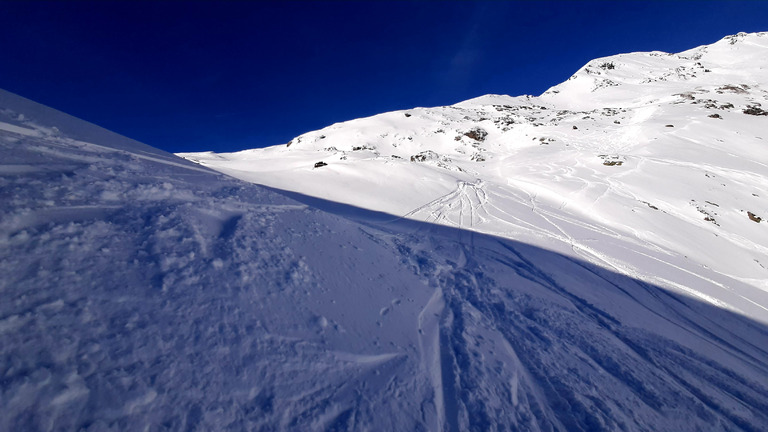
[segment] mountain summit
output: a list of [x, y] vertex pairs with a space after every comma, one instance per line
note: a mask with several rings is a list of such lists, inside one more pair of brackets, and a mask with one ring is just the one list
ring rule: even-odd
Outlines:
[[766, 34], [740, 35], [681, 54], [631, 54], [592, 61], [570, 80], [538, 97], [485, 96], [449, 107], [411, 109], [343, 123], [297, 137], [288, 145], [236, 154], [185, 154], [206, 167], [171, 155], [0, 90], [0, 345], [0, 431], [129, 430], [485, 431], [768, 430], [767, 167], [764, 130]]

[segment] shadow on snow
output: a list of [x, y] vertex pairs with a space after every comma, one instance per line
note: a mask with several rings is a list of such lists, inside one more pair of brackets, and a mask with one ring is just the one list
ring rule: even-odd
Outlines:
[[[768, 424], [768, 327], [745, 316], [577, 259], [519, 242], [455, 228], [415, 221], [287, 191], [271, 189], [293, 199], [395, 236], [393, 241], [404, 261], [442, 293], [445, 304], [440, 317], [440, 365], [446, 430], [537, 429], [593, 430], [646, 429], [682, 430], [698, 428], [764, 430]], [[501, 346], [509, 348], [502, 365], [492, 363]], [[481, 346], [492, 340], [493, 349]]]

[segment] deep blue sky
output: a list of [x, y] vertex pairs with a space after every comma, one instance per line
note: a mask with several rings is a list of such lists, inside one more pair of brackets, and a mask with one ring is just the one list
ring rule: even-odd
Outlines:
[[297, 135], [341, 121], [414, 106], [443, 106], [488, 93], [536, 95], [564, 80], [590, 59], [624, 52], [657, 50], [675, 52], [716, 41], [727, 34], [768, 30], [768, 1], [699, 1], [651, 2], [611, 1], [567, 2], [425, 2], [160, 2], [44, 2], [0, 1], [0, 87], [167, 151], [232, 151], [284, 143]]

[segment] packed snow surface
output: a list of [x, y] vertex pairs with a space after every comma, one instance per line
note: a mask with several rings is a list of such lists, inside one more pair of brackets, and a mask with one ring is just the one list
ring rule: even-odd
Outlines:
[[0, 90], [0, 430], [400, 430], [404, 431], [515, 430], [749, 430], [768, 430], [768, 236], [768, 156], [763, 139], [768, 34], [739, 35], [680, 54], [642, 53], [598, 59], [540, 97], [486, 96], [450, 107], [406, 110], [340, 124], [296, 138], [287, 146], [229, 154], [184, 154], [199, 165], [130, 140]]

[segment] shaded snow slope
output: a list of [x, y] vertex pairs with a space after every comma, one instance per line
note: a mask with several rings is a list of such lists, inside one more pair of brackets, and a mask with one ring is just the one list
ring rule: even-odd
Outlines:
[[591, 61], [569, 79], [538, 97], [487, 95], [447, 107], [409, 109], [341, 123], [297, 137], [286, 145], [227, 154], [199, 153], [181, 156], [244, 180], [413, 219], [494, 235], [543, 247], [731, 309], [768, 324], [768, 62], [768, 33], [731, 35], [714, 44], [675, 54], [657, 52], [624, 54]]

